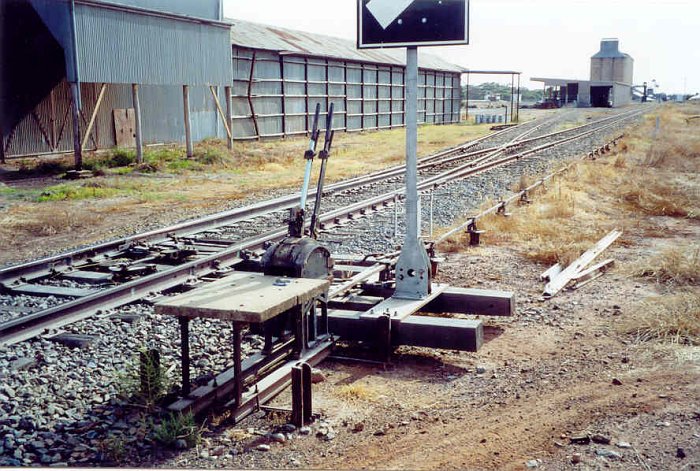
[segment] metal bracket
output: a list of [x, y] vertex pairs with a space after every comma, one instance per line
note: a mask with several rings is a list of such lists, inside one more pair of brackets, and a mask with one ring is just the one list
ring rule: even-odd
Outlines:
[[508, 213], [506, 210], [506, 203], [505, 201], [501, 201], [499, 206], [497, 210], [497, 214], [502, 216], [507, 217], [511, 216], [511, 213]]
[[486, 232], [485, 230], [478, 230], [476, 221], [474, 221], [467, 226], [467, 232], [470, 236], [469, 245], [472, 246], [476, 246], [480, 245], [480, 235]]

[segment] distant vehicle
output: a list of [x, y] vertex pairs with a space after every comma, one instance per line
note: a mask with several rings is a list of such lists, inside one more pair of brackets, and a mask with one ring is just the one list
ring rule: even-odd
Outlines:
[[545, 99], [541, 101], [539, 101], [533, 105], [533, 108], [540, 109], [555, 109], [560, 107], [558, 100], [552, 99]]

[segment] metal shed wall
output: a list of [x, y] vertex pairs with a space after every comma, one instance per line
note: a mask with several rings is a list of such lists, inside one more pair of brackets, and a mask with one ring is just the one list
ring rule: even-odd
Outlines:
[[[73, 151], [72, 132], [72, 122], [70, 116], [70, 92], [68, 83], [63, 81], [52, 90], [50, 94], [2, 140], [8, 157], [16, 157]], [[144, 85], [140, 90], [144, 144], [184, 142], [184, 114], [181, 87]], [[104, 149], [116, 146], [114, 118], [114, 109], [128, 109], [132, 107], [131, 86], [108, 84], [97, 115], [94, 127], [86, 146], [87, 150]], [[190, 89], [190, 103], [193, 141], [213, 137], [225, 138], [226, 134], [209, 87], [199, 86]], [[81, 133], [83, 133], [92, 114], [99, 94], [100, 84], [83, 82], [81, 89], [83, 104], [81, 111]], [[224, 100], [223, 87], [219, 87], [218, 94], [220, 103]]]
[[85, 82], [134, 83], [149, 85], [227, 85], [230, 80], [230, 45], [228, 28], [169, 18], [154, 16], [84, 4], [76, 4], [76, 21], [80, 80]]
[[[333, 102], [335, 112], [334, 129], [349, 131], [373, 129], [387, 129], [404, 126], [404, 69], [403, 65], [366, 63], [331, 58], [311, 57], [233, 46], [233, 86], [232, 93], [234, 138], [241, 139], [282, 136], [306, 133], [311, 128], [316, 103], [320, 103], [323, 114]], [[460, 73], [421, 69], [419, 73], [419, 92], [418, 117], [419, 123], [459, 123], [461, 96]]]
[[121, 4], [147, 9], [156, 10], [205, 19], [216, 20], [220, 20], [221, 16], [222, 0], [110, 0], [112, 3]]

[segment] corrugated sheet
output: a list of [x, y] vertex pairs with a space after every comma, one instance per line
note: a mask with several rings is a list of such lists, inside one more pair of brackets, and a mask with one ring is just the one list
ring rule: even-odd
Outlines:
[[226, 85], [230, 80], [230, 48], [227, 29], [167, 18], [156, 17], [84, 5], [76, 5], [76, 19], [78, 35], [78, 52], [81, 80], [86, 82], [133, 83], [156, 85]]
[[109, 0], [109, 3], [119, 4], [141, 8], [155, 10], [198, 18], [216, 20], [220, 20], [221, 6], [220, 4], [221, 0]]
[[[358, 50], [354, 42], [350, 40], [266, 25], [233, 19], [226, 19], [232, 23], [231, 34], [231, 42], [236, 46], [248, 48], [294, 53], [301, 55], [324, 57], [359, 62], [405, 66], [405, 51], [393, 49], [371, 50]], [[419, 68], [456, 72], [461, 72], [463, 67], [452, 64], [436, 56], [419, 51]]]
[[[387, 128], [404, 125], [404, 67], [399, 64], [372, 63], [330, 59], [307, 55], [302, 57], [265, 50], [242, 49], [234, 45], [233, 51], [234, 97], [234, 137], [249, 138], [286, 135], [307, 132], [316, 103], [320, 103], [322, 112], [326, 111], [332, 101], [336, 113], [334, 128], [340, 130], [352, 130]], [[436, 70], [420, 69], [419, 74], [419, 87], [418, 120], [422, 123], [443, 123], [458, 122], [461, 99], [460, 73]], [[285, 84], [281, 86], [280, 64], [283, 60]], [[254, 61], [254, 65], [251, 82], [251, 65]]]
[[[72, 151], [72, 120], [69, 112], [70, 93], [68, 84], [64, 81], [54, 88], [52, 95], [47, 96], [38, 106], [17, 125], [11, 134], [5, 137], [8, 157], [24, 155]], [[180, 86], [146, 86], [140, 88], [143, 136], [145, 144], [184, 142], [184, 115], [182, 91]], [[108, 84], [87, 148], [110, 148], [116, 146], [113, 113], [114, 109], [132, 108], [132, 94], [130, 85]], [[212, 137], [225, 138], [226, 134], [210, 91], [208, 87], [190, 87], [190, 102], [193, 140], [197, 141]], [[81, 114], [81, 127], [83, 133], [93, 112], [100, 88], [100, 84], [82, 83], [83, 108]], [[223, 89], [219, 88], [218, 94], [220, 103], [225, 106]]]

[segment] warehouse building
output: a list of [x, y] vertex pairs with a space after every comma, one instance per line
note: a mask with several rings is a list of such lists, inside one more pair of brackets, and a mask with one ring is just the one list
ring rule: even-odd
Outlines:
[[77, 160], [82, 151], [122, 146], [134, 148], [139, 140], [144, 143], [185, 142], [189, 134], [190, 141], [212, 136], [226, 136], [224, 116], [217, 105], [225, 101], [224, 87], [230, 86], [231, 68], [230, 25], [221, 21], [221, 0], [115, 0], [3, 0], [0, 5], [3, 55], [1, 104], [2, 108], [2, 150], [6, 156], [41, 155], [75, 151]]
[[617, 107], [630, 104], [632, 100], [633, 78], [633, 70], [634, 62], [631, 56], [619, 51], [619, 39], [602, 39], [600, 51], [591, 57], [590, 72], [590, 80], [547, 78], [531, 78], [532, 81], [543, 82], [544, 86], [545, 99], [559, 106], [572, 105], [582, 107]]
[[[239, 139], [300, 134], [309, 130], [315, 104], [320, 102], [323, 112], [333, 102], [336, 115], [334, 129], [350, 131], [369, 129], [386, 129], [404, 125], [405, 50], [401, 49], [369, 50], [357, 50], [353, 41], [237, 20], [230, 20], [233, 49], [233, 122], [234, 136]], [[459, 121], [461, 93], [460, 82], [462, 68], [421, 52], [419, 59], [419, 92], [418, 115], [419, 123], [451, 123]]]
[[[5, 0], [0, 5], [3, 53], [2, 87], [0, 98], [3, 114], [0, 124], [3, 158], [75, 152], [78, 165], [83, 151], [164, 143], [191, 143], [208, 137], [246, 139], [303, 134], [309, 130], [316, 103], [320, 103], [324, 112], [332, 102], [336, 112], [335, 129], [351, 131], [391, 128], [404, 125], [404, 84], [405, 54], [404, 50], [358, 51], [353, 41], [234, 20], [223, 20], [220, 0]], [[461, 68], [428, 54], [421, 54], [419, 65], [419, 123], [450, 123], [460, 121]]]

